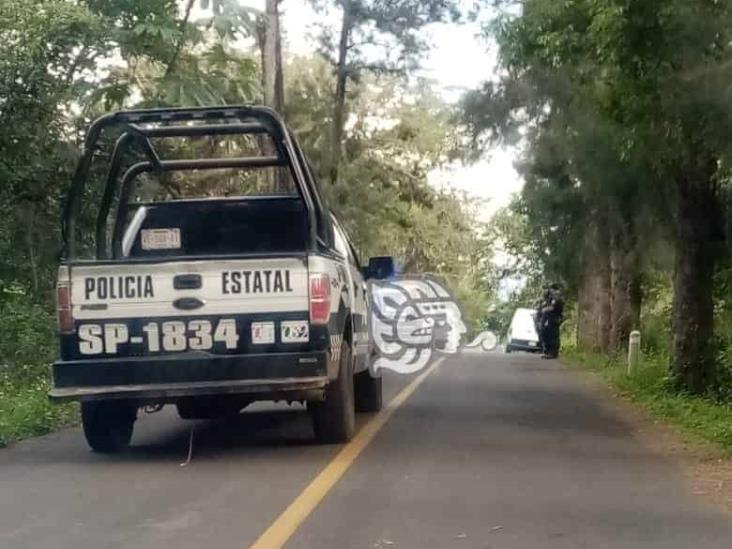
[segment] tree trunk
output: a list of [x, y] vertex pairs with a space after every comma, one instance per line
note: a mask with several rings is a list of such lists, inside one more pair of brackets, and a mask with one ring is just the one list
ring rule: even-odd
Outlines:
[[599, 346], [599, 350], [604, 353], [610, 353], [612, 326], [612, 301], [611, 297], [612, 287], [612, 278], [608, 251], [610, 247], [610, 240], [605, 217], [598, 228], [599, 237], [598, 258], [600, 268], [598, 273], [599, 283], [597, 300], [599, 305], [599, 317], [598, 321], [599, 335], [598, 339]]
[[280, 20], [279, 5], [282, 0], [277, 0], [275, 6], [276, 27], [275, 42], [275, 79], [274, 102], [274, 108], [281, 114], [284, 110], [285, 103], [284, 86], [283, 59], [282, 52], [282, 40]]
[[[279, 113], [284, 113], [284, 86], [282, 60], [280, 22], [279, 4], [281, 0], [266, 0], [265, 21], [257, 27], [257, 38], [261, 55], [263, 95], [264, 104], [272, 108]], [[271, 190], [281, 192], [287, 192], [289, 187], [289, 180], [281, 170], [268, 170], [268, 185]], [[276, 155], [274, 144], [268, 136], [263, 135], [258, 138], [263, 155]]]
[[35, 248], [34, 221], [35, 216], [33, 207], [29, 205], [26, 218], [27, 222], [26, 231], [25, 230], [28, 249], [28, 258], [30, 266], [33, 286], [33, 291], [38, 293], [39, 285], [39, 280]]
[[611, 328], [609, 346], [610, 352], [614, 354], [625, 353], [630, 332], [639, 324], [641, 301], [642, 297], [640, 285], [640, 269], [638, 251], [638, 241], [633, 222], [622, 221], [622, 215], [614, 215], [615, 220], [610, 241], [611, 295]]
[[643, 297], [643, 278], [638, 269], [630, 283], [630, 312], [631, 330], [639, 330], [641, 325], [641, 317]]
[[336, 89], [330, 152], [329, 178], [331, 183], [336, 184], [338, 177], [341, 158], [343, 129], [345, 116], [345, 100], [348, 75], [347, 62], [348, 47], [352, 23], [350, 2], [343, 2], [343, 17], [339, 43], [338, 57], [336, 71]]
[[184, 16], [179, 25], [179, 31], [180, 35], [172, 55], [168, 63], [165, 73], [166, 77], [172, 74], [181, 51], [186, 39], [186, 30], [193, 6], [196, 0], [188, 0], [185, 10]]
[[607, 251], [609, 247], [609, 239], [603, 214], [599, 212], [595, 212], [590, 218], [583, 246], [582, 261], [582, 273], [580, 281], [578, 300], [578, 312], [577, 343], [580, 348], [597, 352], [607, 352], [609, 348], [611, 325], [611, 284], [610, 263]]
[[673, 350], [672, 369], [680, 386], [691, 393], [700, 394], [712, 387], [716, 379], [713, 337], [714, 312], [713, 301], [713, 278], [717, 256], [721, 224], [719, 203], [713, 179], [716, 172], [716, 161], [709, 160], [697, 174], [686, 174], [677, 180], [676, 254], [674, 280], [673, 325]]
[[263, 69], [264, 103], [279, 112], [283, 111], [284, 103], [284, 86], [282, 70], [282, 61], [280, 27], [278, 4], [280, 0], [266, 0], [266, 21], [262, 51]]
[[266, 67], [267, 63], [266, 58], [266, 47], [267, 23], [266, 18], [260, 18], [257, 19], [255, 27], [255, 37], [260, 56], [261, 76], [260, 82], [262, 87], [262, 100], [263, 104], [266, 104], [265, 98], [266, 92]]

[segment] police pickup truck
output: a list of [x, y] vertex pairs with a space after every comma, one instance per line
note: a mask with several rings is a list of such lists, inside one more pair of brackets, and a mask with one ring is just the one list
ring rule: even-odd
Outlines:
[[370, 269], [361, 269], [355, 249], [326, 204], [310, 166], [296, 140], [276, 113], [264, 107], [216, 107], [116, 112], [101, 117], [90, 127], [68, 198], [63, 222], [64, 252], [57, 283], [57, 309], [60, 338], [60, 359], [53, 364], [54, 386], [49, 395], [53, 400], [80, 400], [84, 434], [93, 451], [117, 452], [129, 445], [139, 408], [154, 409], [174, 403], [182, 419], [212, 418], [237, 413], [253, 401], [269, 400], [307, 403], [317, 441], [328, 443], [349, 441], [354, 431], [354, 411], [377, 411], [381, 405], [381, 378], [370, 373], [365, 279]]

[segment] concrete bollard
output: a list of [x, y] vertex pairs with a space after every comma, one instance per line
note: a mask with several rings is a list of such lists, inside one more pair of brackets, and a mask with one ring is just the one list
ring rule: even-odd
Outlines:
[[641, 335], [639, 331], [632, 331], [629, 337], [628, 358], [627, 371], [628, 375], [633, 375], [637, 369], [640, 358], [640, 353]]

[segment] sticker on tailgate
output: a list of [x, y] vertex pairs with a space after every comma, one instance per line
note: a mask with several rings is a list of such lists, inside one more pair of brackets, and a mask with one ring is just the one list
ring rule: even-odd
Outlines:
[[253, 322], [251, 325], [251, 331], [252, 343], [257, 344], [273, 344], [275, 341], [275, 331], [274, 322]]
[[141, 232], [141, 246], [143, 250], [179, 249], [181, 246], [181, 234], [179, 228], [158, 228], [156, 229], [143, 229]]
[[290, 343], [309, 342], [309, 325], [308, 321], [283, 321], [281, 324], [281, 339], [282, 343]]

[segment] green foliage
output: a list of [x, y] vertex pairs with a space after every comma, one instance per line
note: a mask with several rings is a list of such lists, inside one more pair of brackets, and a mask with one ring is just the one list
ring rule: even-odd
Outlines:
[[[607, 303], [611, 313], [600, 315], [602, 304], [592, 314], [611, 319], [596, 332], [608, 332], [616, 340], [599, 338], [596, 345], [617, 347], [617, 326], [627, 326], [629, 303], [637, 303], [638, 286], [645, 286], [650, 304], [664, 309], [643, 314], [650, 348], [667, 351], [671, 348], [669, 301], [653, 301], [657, 274], [672, 271], [667, 255], [670, 242], [680, 253], [675, 283], [673, 366], [688, 388], [698, 390], [713, 383], [713, 365], [709, 359], [711, 317], [707, 306], [712, 290], [707, 274], [723, 255], [716, 206], [730, 177], [729, 129], [732, 125], [732, 98], [730, 91], [732, 9], [729, 2], [686, 0], [628, 2], [624, 0], [527, 0], [520, 11], [510, 10], [487, 30], [498, 42], [503, 70], [499, 79], [468, 95], [464, 102], [465, 120], [473, 130], [477, 148], [494, 139], [514, 140], [522, 135], [527, 153], [521, 169], [527, 183], [513, 210], [525, 218], [530, 244], [524, 247], [531, 267], [538, 265], [546, 278], [561, 278], [568, 289], [582, 291], [583, 311], [589, 311], [593, 304]], [[709, 216], [683, 217], [680, 212], [705, 208]], [[730, 339], [720, 335], [720, 347], [725, 353]], [[694, 293], [695, 282], [709, 293]], [[724, 323], [724, 315], [717, 312], [715, 321]]]
[[[64, 0], [23, 0], [0, 3], [0, 123], [4, 130], [0, 136], [0, 251], [4, 260], [0, 266], [0, 288], [17, 284], [41, 293], [51, 288], [59, 246], [58, 221], [66, 187], [76, 160], [80, 130], [99, 112], [121, 107], [225, 104], [253, 102], [259, 94], [258, 68], [252, 56], [229, 48], [230, 42], [250, 33], [256, 13], [227, 1], [221, 0], [211, 7], [211, 17], [193, 22], [174, 0], [85, 0], [77, 3]], [[226, 33], [213, 30], [220, 18], [229, 18]], [[80, 107], [84, 107], [83, 116], [77, 116]]]
[[219, 44], [214, 44], [201, 53], [180, 52], [174, 72], [167, 72], [164, 65], [145, 60], [137, 61], [133, 71], [124, 68], [113, 70], [103, 83], [89, 98], [87, 105], [91, 107], [102, 105], [105, 111], [126, 107], [143, 108], [180, 106], [194, 106], [240, 104], [252, 103], [259, 96], [258, 67], [252, 57], [235, 52], [228, 52]]
[[75, 406], [54, 406], [48, 401], [47, 393], [50, 386], [50, 363], [56, 355], [57, 344], [52, 319], [46, 307], [37, 303], [19, 287], [5, 289], [0, 295], [0, 446], [17, 439], [49, 432], [58, 426], [73, 423], [76, 417]]
[[18, 382], [9, 377], [5, 373], [0, 373], [0, 448], [13, 441], [33, 436], [37, 436], [48, 433], [63, 426], [72, 425], [78, 422], [78, 406], [74, 404], [55, 405], [48, 400], [47, 393], [51, 386], [50, 378], [47, 373], [34, 376], [32, 383]]
[[0, 443], [47, 431], [72, 419], [75, 407], [52, 407], [45, 396], [50, 383], [49, 366], [57, 351], [51, 313], [51, 290], [60, 248], [59, 219], [66, 189], [77, 157], [81, 129], [101, 110], [133, 105], [194, 105], [251, 102], [259, 93], [257, 65], [251, 56], [229, 49], [230, 42], [248, 33], [248, 22], [257, 14], [238, 8], [237, 2], [217, 2], [209, 19], [193, 23], [173, 0], [19, 0], [0, 3], [0, 162], [0, 338]]
[[715, 328], [717, 340], [718, 390], [722, 398], [732, 403], [732, 267], [728, 261], [717, 273], [715, 280]]
[[671, 345], [672, 337], [671, 316], [673, 295], [672, 282], [667, 273], [656, 273], [655, 277], [648, 277], [645, 290], [645, 305], [642, 310], [641, 321], [642, 347], [644, 352], [660, 357], [666, 357], [668, 364], [671, 354]]
[[144, 2], [130, 0], [130, 5], [105, 0], [103, 13], [120, 27], [116, 35], [124, 62], [112, 68], [84, 102], [88, 109], [100, 108], [107, 110], [124, 107], [141, 108], [159, 106], [241, 104], [253, 102], [260, 94], [258, 67], [254, 57], [232, 47], [234, 41], [255, 35], [259, 13], [255, 10], [240, 6], [234, 0], [218, 0], [212, 3], [202, 2], [210, 12], [209, 16], [194, 21], [190, 19], [190, 10], [195, 0], [188, 1], [184, 14], [179, 13], [176, 2], [172, 0], [148, 0], [156, 9], [146, 11]]
[[[416, 60], [430, 48], [421, 31], [429, 24], [446, 20], [457, 20], [460, 16], [456, 3], [451, 0], [397, 0], [386, 2], [371, 0], [310, 0], [318, 13], [327, 13], [335, 7], [348, 12], [348, 50], [347, 71], [350, 77], [357, 79], [365, 72], [389, 73], [393, 74], [415, 68]], [[325, 58], [336, 64], [341, 29], [333, 29], [323, 25], [319, 36], [320, 52]]]
[[57, 214], [61, 201], [61, 187], [66, 183], [75, 155], [73, 125], [65, 114], [74, 100], [84, 94], [92, 84], [91, 75], [95, 58], [103, 44], [104, 29], [100, 19], [82, 5], [62, 0], [21, 0], [0, 3], [0, 125], [3, 129], [0, 135], [0, 253], [3, 259], [0, 269], [0, 288], [19, 280], [27, 287], [39, 290], [48, 287], [54, 259], [58, 252], [56, 240]]
[[[60, 243], [58, 220], [85, 128], [95, 116], [111, 109], [159, 106], [257, 103], [261, 94], [259, 58], [240, 44], [261, 30], [261, 14], [232, 0], [19, 0], [0, 4], [0, 226], [0, 443], [48, 431], [73, 420], [75, 407], [53, 407], [48, 403], [49, 365], [56, 355], [51, 296]], [[483, 317], [494, 286], [491, 272], [489, 238], [475, 218], [473, 206], [461, 195], [433, 190], [426, 179], [431, 170], [458, 157], [459, 134], [453, 110], [431, 91], [429, 82], [402, 78], [426, 47], [419, 30], [429, 23], [455, 16], [453, 2], [349, 2], [353, 19], [347, 78], [353, 85], [346, 95], [350, 114], [346, 121], [342, 178], [324, 189], [334, 210], [343, 218], [366, 260], [369, 256], [389, 254], [398, 257], [409, 271], [432, 272], [446, 278], [474, 325]], [[285, 117], [300, 138], [316, 168], [324, 169], [328, 159], [335, 84], [332, 68], [323, 58], [293, 59], [286, 69], [288, 87]], [[95, 209], [84, 207], [80, 227], [93, 222]], [[165, 150], [170, 158], [185, 153], [171, 145]], [[385, 36], [389, 44], [378, 57], [373, 55]], [[96, 159], [100, 165], [106, 158], [102, 149]], [[90, 199], [100, 189], [88, 189]], [[104, 173], [95, 162], [93, 172]], [[204, 18], [192, 18], [203, 9]]]
[[[392, 255], [402, 262], [407, 272], [430, 272], [444, 277], [461, 300], [469, 318], [475, 324], [485, 314], [491, 290], [488, 278], [490, 248], [470, 204], [459, 195], [435, 191], [427, 182], [427, 173], [456, 156], [457, 131], [452, 110], [422, 82], [412, 85], [397, 77], [368, 77], [351, 90], [351, 116], [344, 140], [344, 155], [340, 177], [336, 184], [322, 185], [331, 207], [343, 221], [365, 261], [371, 256]], [[332, 97], [329, 92], [333, 77], [324, 60], [299, 58], [287, 66], [286, 116], [316, 167], [324, 168], [329, 140], [323, 129], [332, 110]]]
[[178, 24], [178, 8], [176, 0], [82, 0], [85, 5], [103, 21], [108, 31], [106, 38], [108, 48], [118, 47], [122, 58], [128, 59], [146, 56], [161, 62], [168, 61], [174, 45], [181, 37], [183, 28]]
[[2, 328], [0, 332], [0, 363], [4, 369], [18, 371], [12, 375], [16, 380], [24, 376], [19, 373], [27, 369], [29, 365], [50, 363], [55, 355], [56, 349], [55, 327], [49, 314], [48, 307], [40, 304], [27, 295], [21, 287], [11, 287], [3, 290], [0, 294], [0, 318], [2, 322]]

